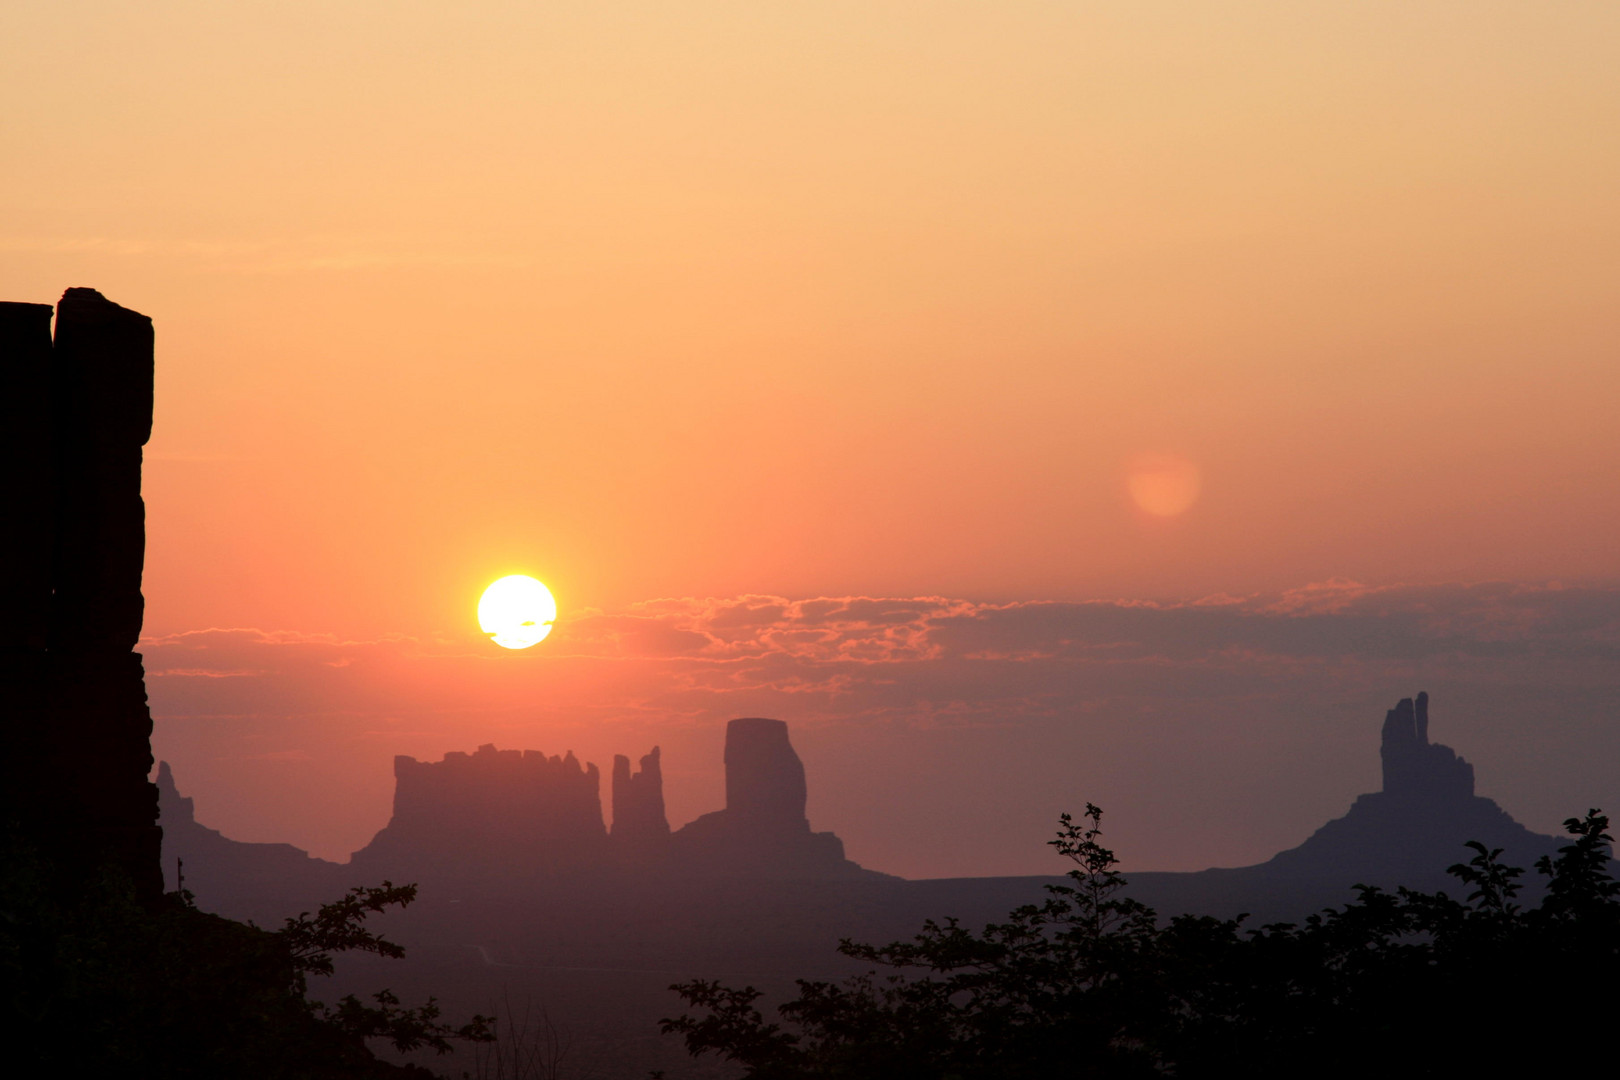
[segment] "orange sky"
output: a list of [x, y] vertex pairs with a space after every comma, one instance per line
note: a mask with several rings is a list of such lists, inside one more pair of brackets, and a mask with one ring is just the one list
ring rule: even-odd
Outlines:
[[[101, 2], [9, 0], [0, 19], [0, 298], [43, 302], [81, 284], [155, 317], [159, 346], [157, 427], [147, 460], [149, 634], [238, 626], [358, 639], [467, 633], [482, 584], [515, 570], [542, 577], [569, 611], [615, 611], [655, 597], [876, 595], [1025, 600], [1268, 594], [1336, 577], [1381, 584], [1501, 580], [1613, 583], [1620, 518], [1620, 199], [1620, 9], [1610, 3], [861, 3]], [[1133, 503], [1132, 468], [1194, 474], [1196, 496], [1182, 512], [1156, 517]]]

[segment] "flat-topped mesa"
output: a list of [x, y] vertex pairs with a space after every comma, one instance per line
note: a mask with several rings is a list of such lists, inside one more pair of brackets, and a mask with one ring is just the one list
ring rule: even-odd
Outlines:
[[492, 869], [526, 869], [591, 861], [602, 852], [607, 836], [601, 810], [599, 769], [593, 764], [582, 765], [571, 751], [559, 758], [536, 751], [500, 750], [488, 743], [472, 754], [449, 751], [440, 762], [420, 762], [409, 756], [396, 756], [394, 811], [390, 822], [354, 859], [355, 864], [395, 863], [432, 868], [480, 866]]
[[668, 839], [670, 831], [665, 811], [660, 762], [660, 748], [655, 746], [650, 753], [640, 758], [639, 771], [632, 774], [628, 757], [615, 754], [612, 777], [613, 839], [618, 842], [637, 844], [657, 843]]
[[1387, 713], [1382, 732], [1381, 752], [1384, 793], [1398, 797], [1429, 799], [1449, 799], [1468, 798], [1474, 795], [1474, 768], [1449, 747], [1428, 742], [1428, 694], [1421, 691], [1416, 700], [1403, 699]]

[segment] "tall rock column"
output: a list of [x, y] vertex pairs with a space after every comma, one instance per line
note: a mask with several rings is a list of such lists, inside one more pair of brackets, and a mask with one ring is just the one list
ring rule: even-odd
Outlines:
[[145, 513], [141, 490], [142, 450], [152, 431], [154, 367], [153, 328], [150, 318], [112, 303], [92, 289], [68, 289], [59, 305], [52, 365], [52, 406], [56, 520], [49, 648], [88, 657], [130, 654], [138, 640], [144, 612], [141, 585], [145, 544]]
[[804, 766], [791, 745], [785, 722], [766, 718], [739, 718], [728, 722], [725, 750], [727, 813], [737, 828], [768, 833], [794, 833], [810, 831], [806, 815], [807, 790]]
[[[23, 342], [20, 364], [6, 357], [6, 385], [24, 385], [28, 403], [7, 402], [5, 420], [23, 425], [7, 435], [8, 467], [18, 474], [6, 495], [27, 491], [24, 510], [7, 509], [6, 554], [18, 553], [19, 565], [4, 570], [7, 608], [0, 640], [22, 658], [14, 667], [31, 667], [36, 709], [7, 710], [8, 752], [13, 758], [6, 809], [28, 839], [75, 883], [109, 865], [124, 870], [144, 899], [162, 895], [157, 788], [146, 779], [153, 765], [142, 659], [135, 652], [143, 615], [141, 584], [145, 539], [141, 481], [142, 449], [151, 432], [153, 409], [153, 331], [151, 320], [88, 289], [69, 289], [59, 304], [43, 394], [37, 370], [41, 314], [8, 311], [6, 338]], [[49, 599], [41, 621], [39, 577], [48, 581]], [[21, 318], [20, 337], [9, 328]]]
[[639, 771], [632, 774], [628, 757], [615, 754], [612, 777], [613, 838], [630, 843], [658, 842], [670, 836], [663, 797], [659, 746], [655, 746], [650, 753], [641, 758]]
[[842, 841], [832, 832], [811, 832], [806, 815], [807, 793], [805, 767], [790, 743], [787, 724], [776, 719], [741, 718], [728, 722], [725, 748], [726, 808], [700, 816], [672, 834], [669, 848], [674, 865], [688, 873], [793, 878], [859, 877], [871, 874], [845, 858]]

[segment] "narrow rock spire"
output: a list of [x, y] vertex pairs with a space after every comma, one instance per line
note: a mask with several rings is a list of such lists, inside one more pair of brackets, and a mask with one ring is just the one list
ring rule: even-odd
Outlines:
[[655, 841], [669, 837], [670, 830], [666, 816], [661, 777], [660, 748], [656, 746], [649, 753], [641, 758], [639, 771], [632, 774], [628, 757], [615, 754], [612, 778], [613, 838], [629, 842]]
[[1429, 800], [1471, 797], [1474, 793], [1474, 768], [1447, 746], [1428, 741], [1428, 696], [1425, 691], [1415, 699], [1403, 699], [1385, 715], [1380, 753], [1383, 769], [1383, 791], [1394, 796]]

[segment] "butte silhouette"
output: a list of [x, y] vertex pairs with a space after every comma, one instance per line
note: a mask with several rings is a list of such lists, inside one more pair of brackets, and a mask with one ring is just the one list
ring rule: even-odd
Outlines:
[[[807, 778], [782, 721], [746, 717], [727, 724], [726, 806], [672, 831], [665, 817], [659, 749], [643, 756], [635, 772], [626, 756], [616, 756], [611, 776], [612, 828], [603, 823], [599, 769], [575, 758], [484, 746], [472, 753], [449, 752], [437, 763], [397, 757], [393, 818], [346, 866], [312, 858], [290, 845], [236, 843], [197, 823], [190, 799], [182, 799], [165, 764], [160, 773], [168, 868], [181, 856], [200, 903], [230, 914], [263, 918], [290, 910], [352, 877], [419, 881], [456, 896], [625, 895], [652, 881], [745, 894], [775, 881], [799, 883], [810, 895], [829, 888], [884, 924], [945, 914], [992, 918], [1038, 895], [1047, 877], [904, 880], [861, 867], [845, 858], [838, 836], [812, 830], [805, 816]], [[1257, 865], [1186, 873], [1129, 873], [1130, 891], [1161, 911], [1293, 919], [1350, 898], [1357, 883], [1435, 889], [1448, 887], [1445, 868], [1465, 858], [1464, 842], [1478, 839], [1525, 867], [1563, 842], [1526, 829], [1490, 799], [1475, 794], [1473, 767], [1450, 748], [1430, 741], [1427, 693], [1391, 708], [1382, 725], [1383, 790], [1360, 796], [1345, 815], [1323, 825], [1301, 844]]]
[[[1381, 731], [1382, 791], [1360, 795], [1344, 816], [1327, 822], [1301, 844], [1257, 865], [1184, 874], [1130, 873], [1131, 892], [1162, 911], [1188, 911], [1229, 916], [1245, 911], [1262, 918], [1294, 919], [1328, 905], [1347, 902], [1356, 883], [1391, 889], [1400, 886], [1431, 891], [1456, 889], [1445, 869], [1470, 855], [1462, 846], [1471, 839], [1502, 850], [1508, 863], [1528, 868], [1541, 856], [1553, 854], [1567, 841], [1531, 832], [1490, 799], [1476, 794], [1474, 768], [1447, 746], [1429, 741], [1429, 694], [1420, 692], [1416, 699], [1403, 699], [1386, 714]], [[1540, 882], [1526, 878], [1527, 896]]]
[[0, 775], [0, 811], [22, 841], [50, 863], [62, 888], [72, 889], [108, 867], [128, 876], [140, 898], [156, 901], [162, 891], [157, 790], [149, 781], [151, 723], [137, 643], [143, 619], [144, 504], [141, 495], [142, 448], [151, 434], [153, 410], [153, 330], [150, 318], [119, 306], [91, 289], [73, 288], [58, 303], [53, 338], [50, 305], [0, 302], [0, 429], [4, 512], [0, 516], [0, 726], [6, 744]]

